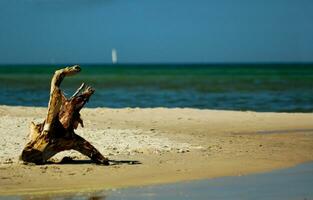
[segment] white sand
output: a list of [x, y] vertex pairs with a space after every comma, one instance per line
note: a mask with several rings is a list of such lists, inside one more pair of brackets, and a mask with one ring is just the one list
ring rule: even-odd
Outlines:
[[[190, 144], [172, 140], [166, 137], [165, 134], [160, 133], [156, 133], [153, 131], [146, 131], [138, 129], [108, 129], [104, 130], [95, 128], [85, 128], [77, 130], [77, 133], [81, 136], [87, 139], [101, 152], [102, 152], [108, 156], [120, 155], [119, 154], [131, 155], [139, 153], [159, 153], [172, 151], [183, 152], [187, 152], [194, 148], [202, 148], [199, 146], [193, 146]], [[0, 146], [0, 161], [2, 164], [11, 163], [18, 163], [18, 156], [21, 153], [24, 146], [28, 141], [28, 135], [30, 121], [39, 122], [43, 119], [39, 119], [27, 117], [16, 117], [0, 116], [0, 131], [1, 135]], [[68, 151], [57, 154], [54, 158], [54, 160], [60, 160], [65, 156], [69, 156], [81, 159], [86, 159], [88, 158], [75, 151]]]

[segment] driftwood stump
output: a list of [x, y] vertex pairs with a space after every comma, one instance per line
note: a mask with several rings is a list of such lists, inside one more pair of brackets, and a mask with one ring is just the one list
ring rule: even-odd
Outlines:
[[63, 79], [67, 76], [75, 75], [81, 71], [80, 66], [74, 65], [76, 66], [68, 67], [56, 71], [51, 81], [50, 98], [48, 106], [48, 112], [46, 118], [43, 123], [37, 124], [31, 123], [31, 127], [29, 141], [24, 148], [20, 157], [21, 160], [27, 163], [44, 164], [53, 156], [61, 151], [73, 149], [87, 156], [96, 163], [107, 165], [109, 164], [109, 160], [102, 155], [96, 148], [83, 138], [76, 134], [73, 130], [78, 127], [79, 123], [83, 128], [83, 122], [79, 113], [82, 108], [88, 101], [90, 97], [94, 92], [94, 89], [90, 87], [85, 87], [84, 83], [79, 87], [73, 96], [69, 99], [65, 97], [60, 88], [60, 85]]

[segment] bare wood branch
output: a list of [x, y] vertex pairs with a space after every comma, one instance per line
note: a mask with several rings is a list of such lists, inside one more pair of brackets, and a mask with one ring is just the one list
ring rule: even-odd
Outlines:
[[48, 112], [45, 121], [37, 125], [33, 123], [31, 125], [30, 141], [26, 145], [21, 155], [21, 160], [38, 164], [43, 164], [54, 155], [62, 151], [73, 149], [78, 151], [85, 155], [89, 156], [95, 163], [108, 165], [109, 161], [94, 147], [85, 139], [77, 135], [74, 131], [80, 123], [83, 127], [83, 122], [80, 116], [80, 111], [89, 100], [90, 96], [94, 93], [94, 89], [90, 87], [85, 88], [84, 92], [80, 92], [84, 89], [85, 84], [81, 85], [69, 100], [65, 97], [60, 89], [60, 85], [65, 76], [75, 75], [82, 70], [76, 65], [71, 67], [67, 67], [56, 71], [51, 81], [50, 98], [48, 106]]
[[62, 104], [62, 96], [61, 91], [59, 87], [65, 76], [75, 75], [81, 71], [81, 68], [77, 65], [75, 65], [71, 67], [67, 67], [63, 69], [57, 70], [54, 75], [51, 82], [50, 95], [50, 97], [48, 105], [48, 111], [47, 116], [45, 121], [44, 130], [46, 133], [50, 131], [51, 125], [53, 121], [57, 116], [60, 110], [60, 108]]
[[72, 96], [70, 99], [72, 99], [78, 95], [85, 86], [85, 83], [82, 83], [81, 85]]

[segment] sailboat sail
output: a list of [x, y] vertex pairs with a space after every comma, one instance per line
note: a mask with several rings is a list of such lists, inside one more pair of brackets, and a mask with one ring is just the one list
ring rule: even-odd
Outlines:
[[114, 49], [112, 49], [112, 63], [115, 64], [117, 63], [117, 51]]

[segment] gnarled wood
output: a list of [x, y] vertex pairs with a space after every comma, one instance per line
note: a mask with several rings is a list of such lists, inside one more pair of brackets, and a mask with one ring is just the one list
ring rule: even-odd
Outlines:
[[67, 99], [63, 94], [60, 88], [60, 84], [66, 76], [74, 75], [80, 72], [81, 70], [79, 66], [75, 65], [76, 66], [68, 67], [56, 71], [51, 81], [50, 97], [47, 115], [43, 123], [37, 124], [31, 123], [31, 127], [29, 141], [24, 148], [20, 157], [22, 161], [38, 164], [43, 164], [54, 155], [65, 150], [76, 150], [92, 159], [95, 163], [109, 165], [108, 159], [103, 156], [97, 149], [86, 140], [75, 133], [74, 131], [80, 123], [83, 128], [83, 123], [79, 112], [88, 101], [90, 97], [94, 92], [94, 89], [90, 87], [85, 87], [85, 84], [82, 84], [73, 95], [71, 98]]

